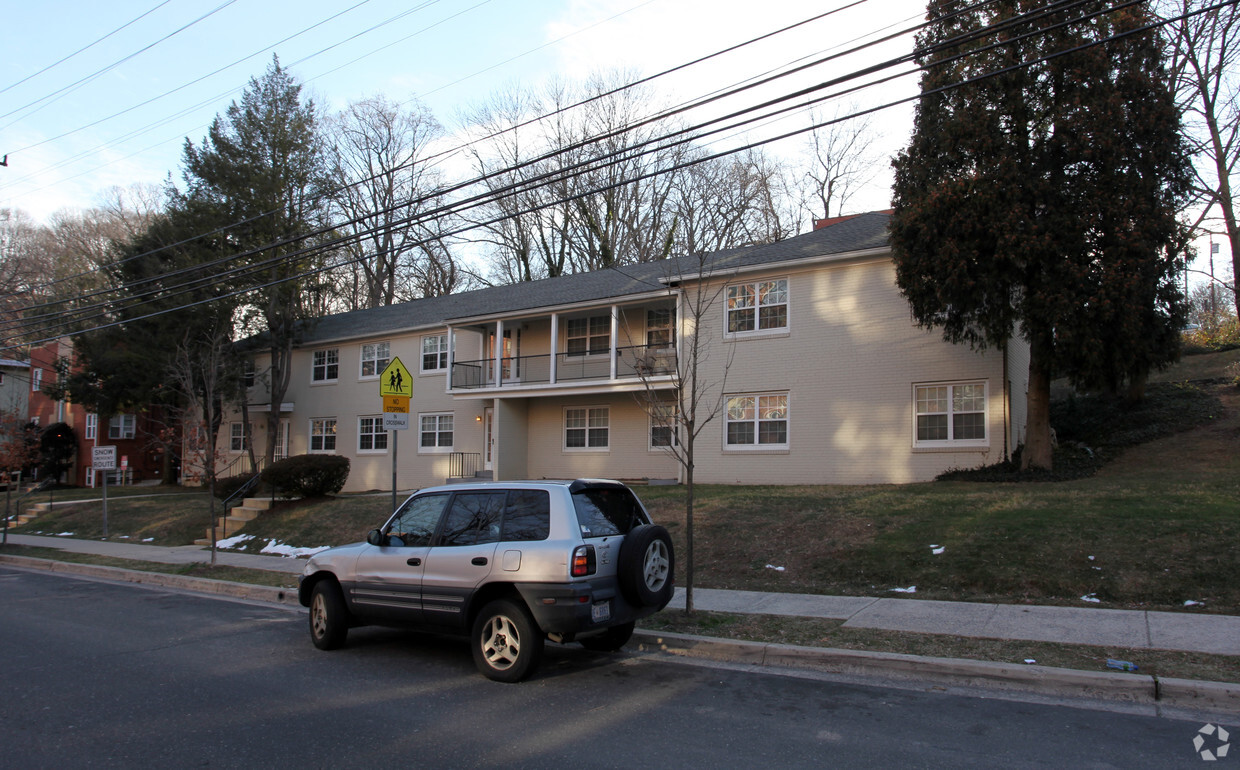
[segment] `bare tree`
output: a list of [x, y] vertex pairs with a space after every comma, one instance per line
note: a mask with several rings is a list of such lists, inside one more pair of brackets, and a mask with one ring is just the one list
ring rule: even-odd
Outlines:
[[217, 439], [228, 406], [239, 399], [241, 376], [240, 365], [235, 356], [230, 331], [226, 326], [219, 326], [195, 338], [187, 336], [179, 344], [167, 370], [169, 382], [179, 397], [182, 407], [172, 409], [179, 416], [183, 434], [193, 443], [202, 434], [201, 447], [203, 462], [204, 485], [208, 488], [211, 529], [211, 564], [215, 565], [216, 528], [215, 505], [215, 485], [217, 474]]
[[[635, 367], [645, 387], [635, 396], [650, 418], [652, 426], [661, 432], [663, 449], [674, 457], [682, 469], [685, 489], [686, 552], [683, 562], [686, 594], [686, 613], [693, 613], [695, 482], [697, 441], [707, 426], [721, 415], [726, 407], [726, 382], [736, 348], [723, 342], [718, 332], [718, 319], [722, 313], [728, 278], [735, 273], [726, 272], [705, 252], [669, 261], [667, 280], [672, 285], [676, 303], [675, 319], [676, 353], [674, 370], [669, 371], [663, 366]], [[677, 387], [670, 391], [660, 388], [661, 377], [671, 373]]]
[[[1171, 33], [1171, 71], [1174, 77], [1184, 127], [1194, 153], [1196, 229], [1214, 230], [1212, 223], [1220, 223], [1231, 249], [1233, 276], [1240, 276], [1240, 218], [1235, 181], [1240, 154], [1240, 7], [1230, 4], [1174, 21]], [[1202, 0], [1166, 0], [1163, 9], [1164, 17], [1173, 18], [1198, 11], [1213, 4]], [[1240, 313], [1240, 288], [1234, 278], [1230, 288], [1236, 308]]]
[[678, 172], [673, 179], [672, 201], [675, 217], [674, 252], [680, 256], [779, 241], [796, 234], [795, 216], [790, 216], [782, 201], [785, 195], [782, 169], [757, 149], [742, 154], [700, 162]]
[[441, 234], [447, 229], [444, 217], [417, 218], [418, 212], [438, 205], [443, 175], [426, 160], [435, 142], [444, 135], [442, 128], [426, 106], [415, 100], [401, 106], [378, 96], [352, 103], [329, 121], [329, 172], [334, 190], [332, 194], [333, 214], [345, 223], [341, 228], [345, 235], [351, 235], [346, 247], [351, 266], [342, 278], [347, 284], [344, 300], [347, 309], [378, 307], [400, 301], [449, 293], [462, 281], [450, 248]]
[[[810, 225], [815, 218], [827, 218], [842, 214], [852, 196], [874, 177], [876, 161], [871, 151], [877, 137], [869, 117], [830, 123], [806, 135], [802, 155], [804, 165], [793, 184], [801, 208]], [[835, 121], [855, 108], [850, 107], [837, 110], [829, 120]], [[811, 112], [811, 121], [816, 124], [828, 121], [822, 113]]]

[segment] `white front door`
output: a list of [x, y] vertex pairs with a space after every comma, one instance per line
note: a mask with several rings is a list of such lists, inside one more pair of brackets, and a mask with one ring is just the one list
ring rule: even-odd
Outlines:
[[493, 470], [493, 447], [494, 443], [493, 424], [493, 414], [494, 410], [491, 406], [484, 408], [484, 470]]

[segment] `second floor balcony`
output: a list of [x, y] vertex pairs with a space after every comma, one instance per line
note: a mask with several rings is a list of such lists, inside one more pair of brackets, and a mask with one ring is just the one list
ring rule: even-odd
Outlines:
[[673, 388], [677, 380], [677, 360], [674, 304], [661, 297], [655, 301], [592, 308], [453, 326], [449, 392], [461, 396], [476, 396], [486, 393], [525, 394], [531, 396], [547, 392], [592, 392]]
[[639, 345], [614, 348], [605, 352], [522, 355], [493, 359], [454, 361], [450, 388], [454, 391], [529, 388], [540, 388], [548, 386], [578, 386], [590, 384], [628, 383], [634, 386], [668, 387], [673, 383], [677, 372], [677, 359], [674, 347]]

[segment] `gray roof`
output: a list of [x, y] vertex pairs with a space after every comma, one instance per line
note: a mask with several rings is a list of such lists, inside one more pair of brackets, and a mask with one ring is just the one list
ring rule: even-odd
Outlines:
[[29, 369], [31, 365], [27, 362], [12, 359], [0, 358], [0, 367], [19, 368], [24, 368]]
[[369, 336], [419, 328], [441, 327], [451, 321], [492, 314], [516, 314], [543, 308], [616, 299], [663, 290], [679, 276], [693, 276], [704, 270], [715, 275], [738, 270], [888, 247], [888, 213], [866, 213], [777, 243], [719, 251], [702, 258], [692, 256], [494, 287], [328, 316], [317, 320], [302, 338], [301, 344]]

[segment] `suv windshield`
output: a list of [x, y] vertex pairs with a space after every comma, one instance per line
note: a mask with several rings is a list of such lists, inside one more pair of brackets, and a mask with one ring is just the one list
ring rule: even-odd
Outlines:
[[583, 537], [599, 537], [626, 534], [633, 528], [645, 522], [640, 504], [629, 489], [620, 487], [583, 488], [572, 493], [574, 506]]

